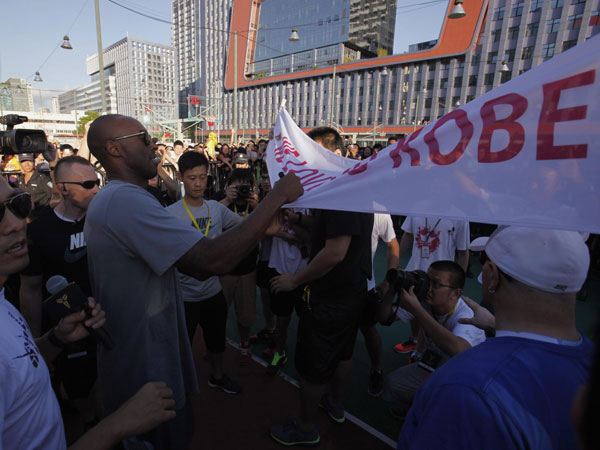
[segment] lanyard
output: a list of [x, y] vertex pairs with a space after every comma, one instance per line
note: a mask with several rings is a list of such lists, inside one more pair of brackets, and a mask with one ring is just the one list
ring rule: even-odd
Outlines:
[[[186, 203], [185, 198], [182, 198], [182, 203], [186, 210], [194, 225], [198, 230], [198, 231], [202, 231], [201, 230], [196, 220], [192, 214]], [[210, 213], [210, 209], [208, 204], [205, 200], [204, 204], [206, 204], [208, 213], [208, 219], [205, 230], [204, 235], [206, 237], [208, 233], [210, 226], [211, 220]]]
[[[441, 219], [438, 219], [434, 226], [433, 227], [428, 233], [425, 239], [425, 242], [428, 242], [431, 235], [438, 225]], [[427, 217], [425, 219], [426, 225], [426, 229], [428, 228]]]
[[[243, 217], [246, 217], [248, 215], [249, 207], [249, 202], [248, 204], [247, 202], [246, 207]], [[234, 202], [234, 211], [237, 215], [238, 213], [237, 206]]]
[[450, 312], [446, 317], [443, 322], [439, 322], [442, 326], [446, 326], [445, 325], [449, 319], [455, 311], [457, 307], [458, 303], [458, 301], [457, 301], [454, 306], [453, 308]]

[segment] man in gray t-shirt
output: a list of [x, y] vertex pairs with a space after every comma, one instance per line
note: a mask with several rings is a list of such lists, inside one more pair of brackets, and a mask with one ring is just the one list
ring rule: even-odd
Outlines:
[[119, 115], [105, 115], [95, 120], [88, 131], [88, 146], [106, 171], [110, 182], [96, 195], [89, 208], [84, 231], [87, 239], [90, 276], [94, 295], [107, 313], [106, 328], [115, 341], [115, 348], [109, 351], [100, 348], [98, 355], [98, 373], [101, 402], [106, 415], [114, 410], [148, 381], [164, 381], [173, 391], [177, 419], [160, 426], [148, 435], [137, 437], [152, 444], [155, 449], [170, 448], [187, 448], [193, 432], [189, 396], [198, 390], [191, 352], [184, 322], [183, 302], [175, 268], [188, 275], [201, 279], [231, 270], [262, 238], [266, 232], [278, 226], [274, 218], [282, 205], [295, 200], [303, 192], [298, 177], [289, 175], [281, 179], [257, 210], [240, 225], [214, 239], [208, 238], [171, 215], [145, 190], [147, 180], [155, 176], [159, 160], [155, 154], [157, 147], [144, 127], [135, 119]]

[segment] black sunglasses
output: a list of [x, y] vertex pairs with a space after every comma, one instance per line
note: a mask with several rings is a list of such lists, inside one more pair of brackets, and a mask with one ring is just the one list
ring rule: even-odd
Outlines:
[[118, 137], [110, 139], [110, 140], [115, 141], [137, 136], [143, 136], [145, 144], [149, 146], [152, 142], [152, 139], [149, 133], [145, 130], [140, 132], [128, 135]]
[[88, 190], [92, 189], [96, 186], [100, 186], [100, 181], [101, 180], [98, 179], [94, 180], [88, 180], [81, 182], [69, 181], [65, 181], [59, 182], [57, 183], [68, 184], [74, 184], [82, 186], [83, 188]]
[[26, 219], [29, 215], [32, 209], [32, 203], [30, 194], [26, 192], [22, 192], [15, 195], [4, 201], [0, 202], [0, 222], [4, 217], [7, 209], [13, 213], [17, 218], [22, 219]]

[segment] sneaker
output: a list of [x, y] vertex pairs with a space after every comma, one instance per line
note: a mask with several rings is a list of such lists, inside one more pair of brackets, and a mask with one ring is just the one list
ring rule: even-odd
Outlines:
[[378, 397], [382, 394], [383, 390], [384, 379], [382, 371], [371, 370], [368, 387], [368, 394], [374, 397]]
[[274, 335], [274, 330], [270, 330], [265, 328], [266, 329], [261, 330], [255, 334], [250, 336], [250, 342], [253, 343], [259, 342], [268, 341], [272, 340]]
[[252, 358], [252, 354], [251, 350], [250, 343], [251, 342], [248, 341], [240, 343], [240, 365], [248, 365]]
[[327, 411], [328, 415], [337, 423], [343, 423], [345, 420], [345, 413], [343, 405], [332, 405], [329, 401], [328, 394], [323, 394], [319, 402], [319, 407]]
[[285, 351], [282, 353], [275, 352], [272, 359], [271, 363], [267, 367], [266, 371], [267, 375], [273, 376], [277, 374], [280, 370], [283, 365], [287, 362], [287, 357]]
[[416, 342], [414, 338], [412, 337], [408, 337], [410, 338], [406, 341], [401, 343], [394, 346], [394, 350], [397, 352], [402, 354], [409, 353], [416, 349]]
[[317, 445], [320, 441], [320, 435], [316, 426], [310, 431], [305, 431], [301, 429], [296, 420], [292, 420], [284, 425], [274, 425], [271, 427], [270, 434], [274, 440], [283, 445], [290, 446], [294, 445], [313, 446]]
[[225, 392], [229, 394], [238, 394], [242, 392], [241, 386], [235, 381], [231, 379], [226, 375], [224, 374], [222, 378], [217, 380], [211, 376], [208, 381], [209, 387], [214, 388], [219, 388]]

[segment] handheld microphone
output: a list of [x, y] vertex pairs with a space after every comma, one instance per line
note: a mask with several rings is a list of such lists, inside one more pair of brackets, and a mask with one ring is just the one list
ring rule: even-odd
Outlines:
[[[46, 283], [46, 289], [51, 295], [48, 299], [43, 302], [44, 311], [56, 322], [66, 315], [78, 312], [82, 310], [86, 311], [86, 320], [91, 317], [91, 309], [88, 303], [88, 297], [76, 283], [69, 283], [67, 279], [60, 275], [56, 275], [49, 278]], [[81, 323], [90, 334], [94, 335], [98, 341], [102, 344], [105, 349], [110, 350], [114, 347], [114, 343], [111, 337], [103, 327], [95, 328], [89, 327]]]

